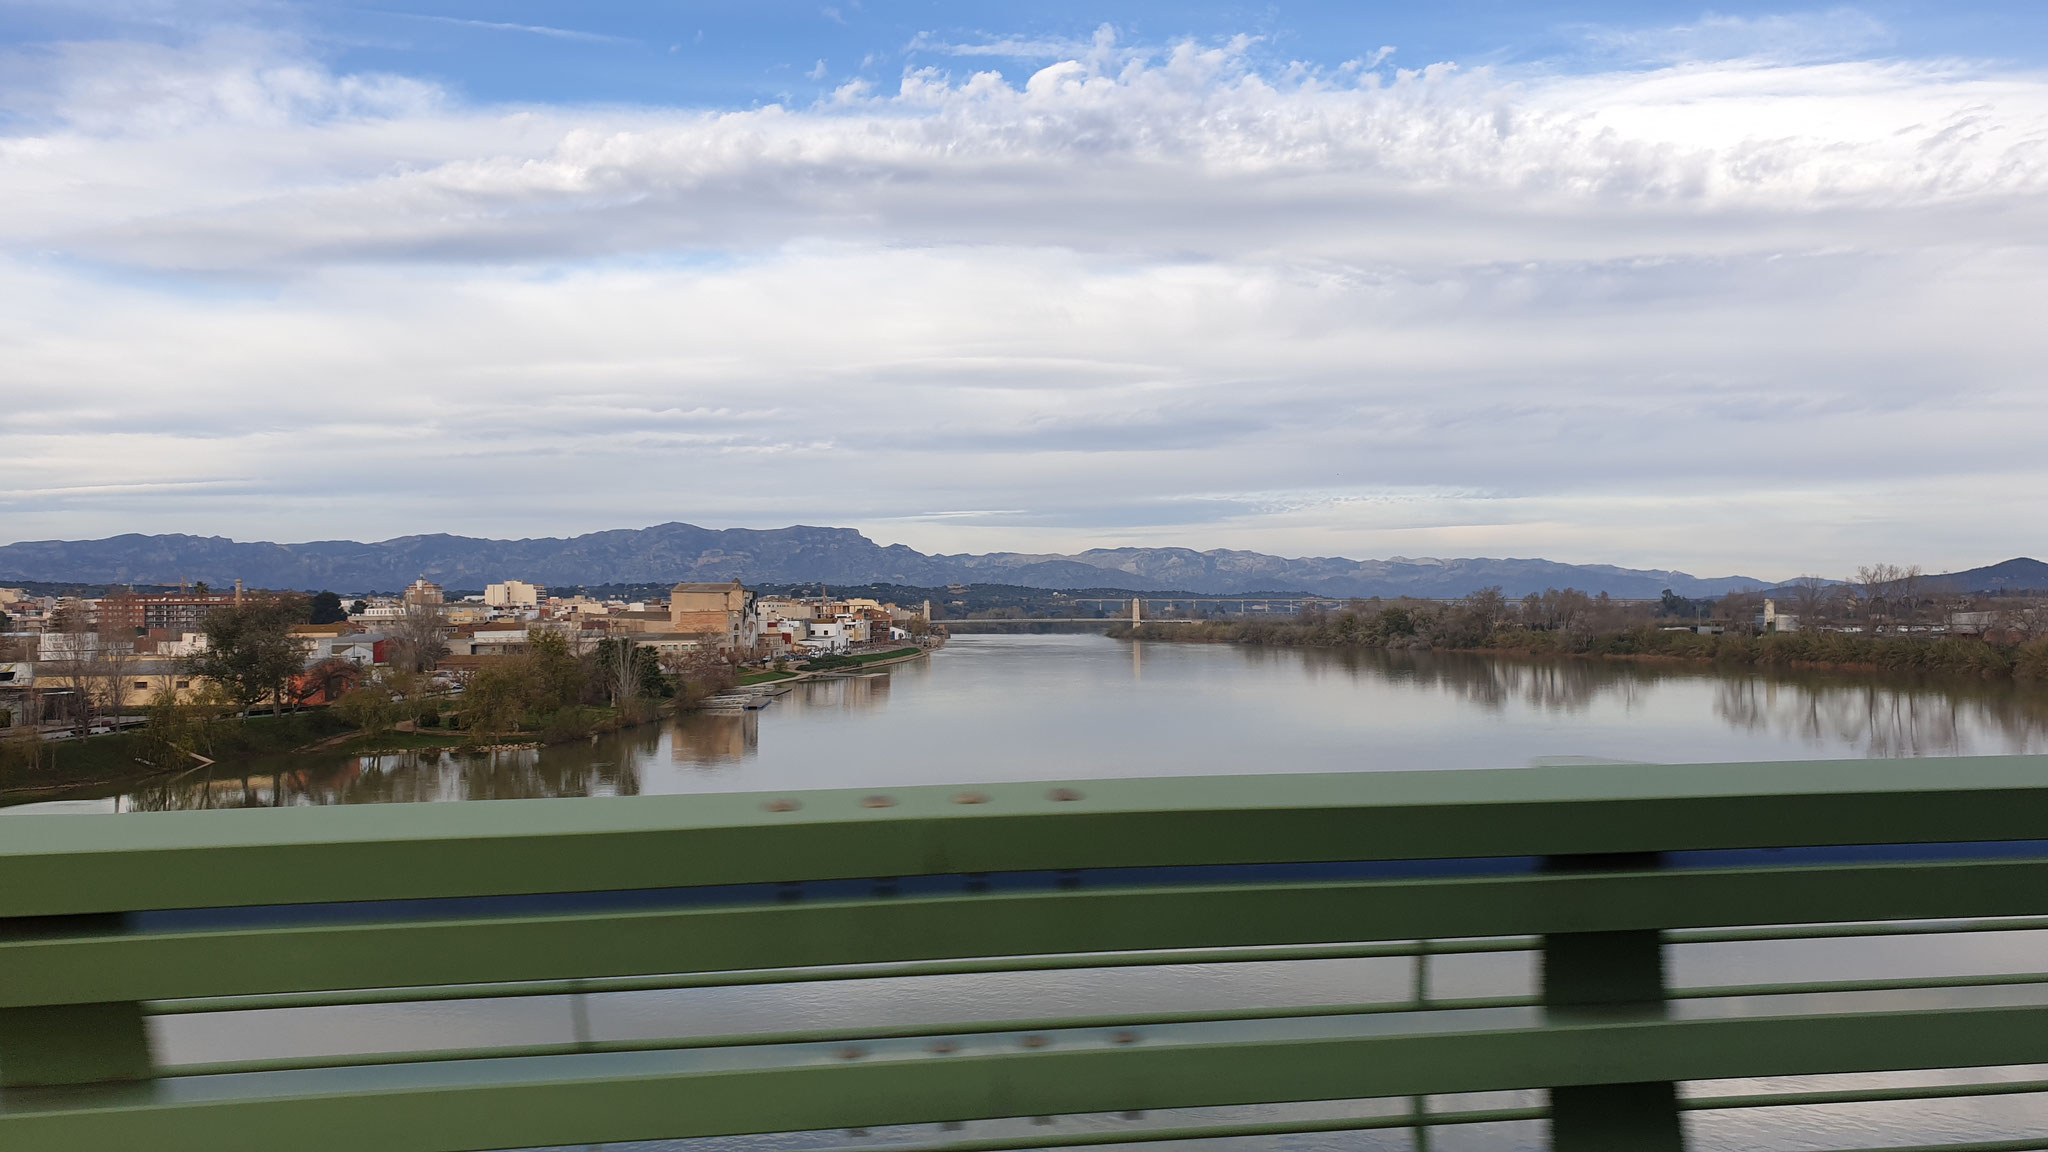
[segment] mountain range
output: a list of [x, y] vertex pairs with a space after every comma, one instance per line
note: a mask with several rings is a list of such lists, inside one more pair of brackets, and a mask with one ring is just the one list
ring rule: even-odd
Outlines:
[[1569, 564], [1540, 559], [1278, 557], [1250, 551], [1171, 548], [1094, 549], [1074, 554], [925, 554], [901, 545], [880, 546], [854, 529], [804, 526], [767, 530], [707, 529], [681, 522], [640, 529], [597, 532], [570, 538], [495, 540], [439, 534], [401, 537], [377, 542], [331, 541], [285, 544], [182, 535], [124, 535], [92, 541], [31, 541], [0, 546], [0, 580], [94, 584], [168, 584], [203, 580], [219, 588], [239, 579], [252, 588], [330, 589], [347, 592], [396, 591], [420, 576], [452, 589], [471, 589], [512, 578], [550, 586], [740, 579], [750, 583], [893, 583], [932, 587], [958, 583], [1000, 583], [1043, 588], [1100, 588], [1207, 593], [1286, 592], [1341, 596], [1457, 596], [1495, 584], [1513, 596], [1565, 586], [1627, 598], [1654, 598], [1667, 588], [1686, 596], [1711, 596], [1770, 583], [1742, 576], [1703, 578], [1680, 572]]
[[[644, 529], [605, 531], [568, 538], [496, 540], [438, 534], [402, 537], [377, 542], [331, 541], [285, 544], [185, 535], [124, 535], [93, 541], [37, 541], [0, 545], [0, 580], [92, 584], [168, 584], [202, 580], [221, 588], [240, 578], [248, 587], [356, 592], [396, 591], [421, 576], [451, 589], [476, 589], [512, 578], [559, 588], [585, 585], [740, 579], [749, 583], [891, 583], [930, 587], [977, 582], [1055, 589], [1101, 588], [1222, 594], [1265, 592], [1355, 596], [1455, 597], [1492, 585], [1512, 596], [1567, 587], [1624, 598], [1656, 598], [1665, 588], [1690, 598], [1772, 587], [1772, 582], [1743, 576], [1696, 577], [1687, 573], [1509, 558], [1285, 558], [1251, 551], [1168, 548], [1093, 549], [1073, 554], [926, 554], [901, 545], [881, 546], [854, 529], [804, 526], [767, 530], [706, 528], [669, 522]], [[2021, 558], [1939, 577], [1961, 591], [2048, 589], [2048, 563]]]

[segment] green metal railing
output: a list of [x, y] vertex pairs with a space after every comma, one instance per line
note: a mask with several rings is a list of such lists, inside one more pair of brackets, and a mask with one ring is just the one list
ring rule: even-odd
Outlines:
[[[2038, 1080], [1715, 1097], [1683, 1085], [1729, 1078], [1986, 1067], [2048, 1062], [2048, 955], [2033, 972], [1671, 987], [1664, 957], [1683, 945], [2048, 929], [2048, 758], [1963, 759], [1189, 778], [837, 792], [0, 818], [0, 1149], [474, 1149], [1327, 1101], [1389, 1100], [1370, 1115], [940, 1139], [949, 1152], [1539, 1121], [1560, 1150], [1682, 1148], [1685, 1113], [2036, 1093]], [[153, 1056], [151, 1021], [196, 1014], [1002, 973], [1407, 957], [1415, 979], [1408, 999], [832, 1028], [177, 1064]], [[1431, 993], [1434, 957], [1534, 952], [1540, 985], [1528, 995], [1445, 997]], [[1548, 1106], [1428, 1111], [1428, 1096], [1539, 1090]], [[2048, 1149], [2046, 1134], [1952, 1149]]]

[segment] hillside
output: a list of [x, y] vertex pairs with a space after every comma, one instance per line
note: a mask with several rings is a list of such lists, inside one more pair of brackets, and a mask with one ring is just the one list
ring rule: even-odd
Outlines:
[[1767, 583], [1747, 577], [1698, 578], [1683, 572], [1566, 564], [1542, 559], [1278, 557], [1249, 551], [1166, 548], [1093, 549], [1073, 555], [1012, 553], [928, 555], [901, 545], [880, 546], [854, 529], [804, 526], [767, 530], [703, 528], [681, 522], [642, 529], [607, 531], [569, 538], [495, 540], [436, 534], [373, 542], [327, 541], [285, 544], [182, 535], [126, 535], [91, 541], [33, 541], [0, 546], [0, 581], [175, 584], [184, 579], [224, 586], [239, 578], [249, 587], [393, 591], [422, 576], [450, 588], [476, 589], [511, 577], [551, 586], [740, 579], [753, 583], [891, 583], [930, 587], [956, 583], [1001, 583], [1044, 588], [1110, 587], [1133, 590], [1217, 593], [1287, 591], [1337, 596], [1455, 596], [1496, 584], [1513, 596], [1565, 586], [1630, 598], [1655, 598], [1665, 587], [1687, 596], [1714, 595]]

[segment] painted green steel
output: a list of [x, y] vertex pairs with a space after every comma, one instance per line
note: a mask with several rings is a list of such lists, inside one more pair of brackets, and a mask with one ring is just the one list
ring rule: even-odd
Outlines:
[[[94, 1048], [95, 1030], [37, 1023], [120, 1020], [129, 1037], [145, 1013], [1172, 963], [1235, 963], [1337, 956], [1415, 956], [1418, 1000], [1406, 1003], [1140, 1014], [475, 1050], [157, 1070], [153, 1081], [0, 1092], [0, 1146], [11, 1152], [106, 1148], [477, 1149], [1109, 1111], [1551, 1088], [1595, 1148], [1607, 1137], [1603, 1100], [1640, 1095], [1674, 1141], [1676, 1108], [1668, 1085], [1683, 1080], [1975, 1066], [2048, 1061], [2048, 974], [1745, 985], [1666, 992], [1659, 977], [1663, 943], [2048, 928], [2048, 856], [1665, 870], [1642, 854], [1688, 849], [2039, 840], [2048, 835], [2048, 757], [1951, 760], [1226, 777], [975, 786], [859, 792], [139, 814], [116, 818], [8, 817], [0, 847], [0, 1067], [14, 1084], [140, 1076], [133, 1045]], [[1556, 870], [1428, 878], [1025, 890], [905, 897], [419, 918], [180, 931], [128, 931], [115, 912], [942, 874], [1178, 865], [1547, 856]], [[1547, 1008], [1517, 997], [1428, 1003], [1426, 954], [1534, 949], [1547, 957]], [[1049, 1146], [1031, 1136], [962, 1144], [961, 1152]], [[1115, 1134], [1115, 1142], [1186, 1139], [1205, 1131]]]
[[882, 1042], [851, 1051], [829, 1046], [516, 1060], [166, 1081], [92, 1093], [12, 1094], [0, 1103], [0, 1145], [17, 1152], [136, 1147], [172, 1152], [290, 1147], [308, 1152], [376, 1147], [382, 1152], [493, 1148], [1057, 1114], [1469, 1092], [1623, 1082], [2013, 1063], [2036, 1058], [2048, 1026], [2048, 1005], [1914, 1012], [1561, 1022], [1530, 1010], [1426, 1014], [1420, 1020], [1280, 1021], [1161, 1029], [1132, 1045], [1102, 1034], [1045, 1036], [1036, 1048], [1017, 1035], [964, 1039], [953, 1055], [933, 1055], [923, 1041]]
[[113, 821], [54, 815], [10, 817], [0, 856], [0, 918], [142, 909], [520, 893], [1034, 869], [1290, 861], [1609, 853], [1790, 845], [2027, 839], [2048, 828], [2048, 757], [1983, 757], [1939, 761], [1866, 761], [1674, 766], [1602, 765], [1484, 771], [1268, 775], [975, 786], [978, 803], [955, 803], [959, 789], [921, 786], [885, 792], [802, 792], [788, 811], [757, 794], [129, 814]]
[[1048, 891], [557, 916], [382, 923], [180, 933], [95, 934], [0, 941], [0, 1008], [5, 1006], [627, 975], [972, 957], [1230, 945], [1235, 946], [1816, 921], [1839, 915], [1860, 919], [2048, 911], [2048, 860], [2008, 860], [1970, 863], [1839, 865], [1761, 870], [1690, 870], [1277, 885]]

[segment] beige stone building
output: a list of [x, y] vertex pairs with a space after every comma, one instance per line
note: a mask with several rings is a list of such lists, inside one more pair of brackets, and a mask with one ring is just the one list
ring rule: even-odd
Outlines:
[[754, 595], [736, 579], [728, 584], [708, 583], [679, 583], [672, 588], [669, 609], [669, 629], [671, 633], [704, 636], [712, 639], [721, 650], [752, 656], [757, 640], [757, 617], [753, 610]]

